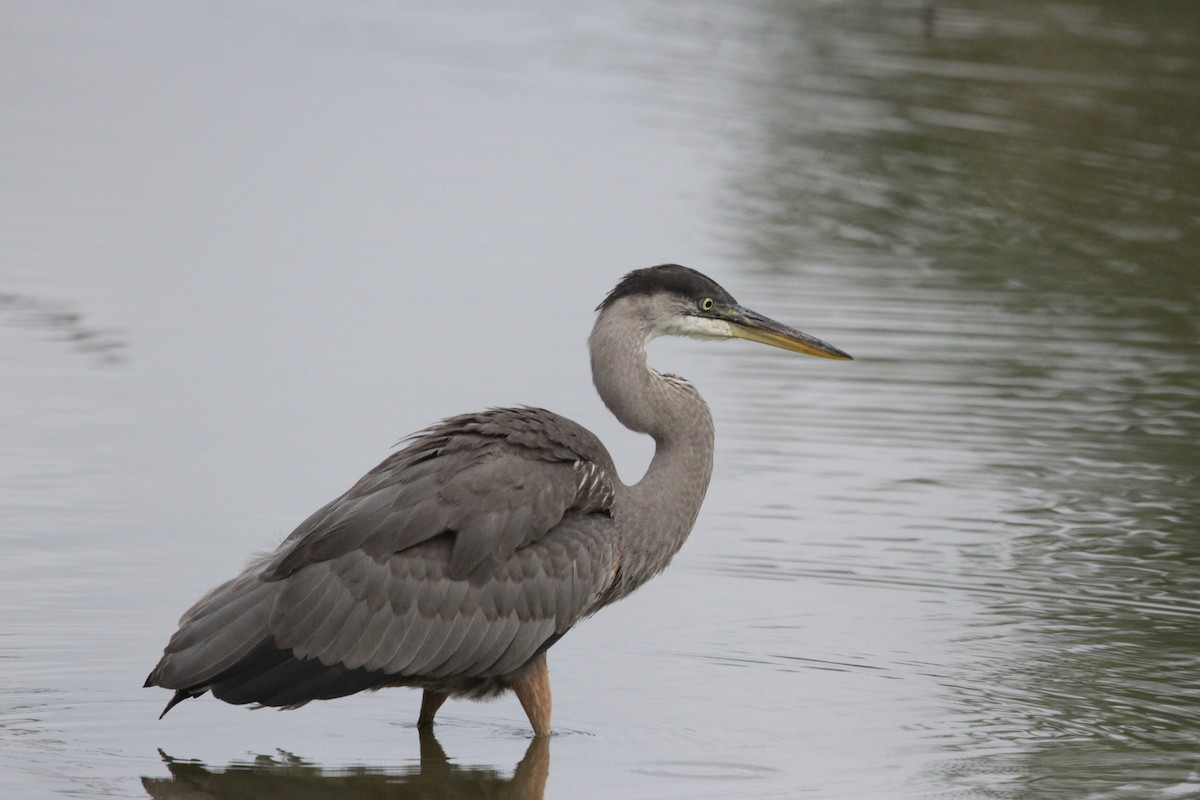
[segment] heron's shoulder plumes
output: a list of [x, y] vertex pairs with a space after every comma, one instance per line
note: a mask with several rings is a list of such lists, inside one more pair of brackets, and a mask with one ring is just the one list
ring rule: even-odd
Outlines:
[[617, 285], [606, 297], [596, 310], [603, 311], [622, 298], [634, 296], [650, 296], [661, 293], [669, 293], [696, 300], [708, 297], [722, 303], [735, 303], [734, 298], [716, 282], [696, 270], [676, 264], [665, 264], [636, 270], [625, 275]]

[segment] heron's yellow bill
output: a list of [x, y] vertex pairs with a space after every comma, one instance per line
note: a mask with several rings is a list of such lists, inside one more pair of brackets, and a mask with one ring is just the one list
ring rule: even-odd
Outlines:
[[840, 360], [852, 360], [851, 356], [843, 351], [816, 338], [747, 309], [738, 308], [739, 314], [729, 321], [731, 330], [735, 337], [757, 342], [791, 351], [818, 357]]

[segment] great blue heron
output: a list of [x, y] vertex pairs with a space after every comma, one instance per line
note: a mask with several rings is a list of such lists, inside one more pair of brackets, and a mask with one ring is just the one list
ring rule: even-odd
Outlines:
[[550, 691], [545, 654], [575, 623], [635, 590], [666, 567], [693, 527], [711, 476], [715, 436], [710, 412], [697, 390], [684, 379], [649, 368], [644, 345], [658, 335], [680, 335], [713, 340], [737, 337], [825, 358], [850, 359], [843, 351], [742, 307], [722, 287], [694, 269], [663, 264], [628, 273], [601, 303], [589, 343], [594, 385], [606, 405], [624, 426], [655, 438], [656, 452], [641, 482], [622, 484], [605, 446], [587, 429], [550, 411], [525, 406], [451, 417], [427, 429], [302, 523], [274, 552], [251, 563], [240, 575], [212, 590], [187, 611], [145, 684], [176, 690], [163, 715], [180, 701], [209, 692], [228, 703], [288, 707], [387, 686], [423, 688], [418, 725], [426, 729], [447, 697], [489, 698], [513, 689], [538, 737], [550, 732]]

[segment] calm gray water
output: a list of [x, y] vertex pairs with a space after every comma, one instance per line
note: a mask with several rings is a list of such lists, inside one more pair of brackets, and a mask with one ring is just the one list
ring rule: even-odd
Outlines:
[[[918, 2], [464, 3], [423, 8], [377, 3], [6, 3], [0, 33], [0, 797], [544, 797], [1200, 798], [1200, 6], [1190, 2], [922, 3]], [[548, 406], [587, 424], [608, 443], [628, 481], [645, 469], [651, 447], [610, 419], [591, 390], [584, 349], [594, 306], [626, 269], [673, 260], [707, 271], [746, 304], [849, 350], [858, 360], [837, 364], [740, 344], [655, 343], [653, 363], [693, 379], [711, 401], [720, 437], [713, 486], [693, 537], [664, 576], [575, 630], [551, 652], [557, 736], [532, 744], [517, 701], [447, 705], [433, 740], [416, 734], [417, 693], [395, 690], [282, 712], [250, 711], [203, 698], [156, 720], [167, 693], [139, 688], [182, 610], [378, 462], [401, 437], [447, 414], [515, 402]]]

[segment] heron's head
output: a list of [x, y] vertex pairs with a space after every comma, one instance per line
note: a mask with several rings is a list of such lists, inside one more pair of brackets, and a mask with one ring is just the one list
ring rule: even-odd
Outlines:
[[647, 336], [676, 335], [707, 339], [741, 338], [805, 354], [832, 359], [849, 360], [851, 356], [837, 348], [742, 306], [721, 285], [695, 270], [673, 263], [636, 270], [627, 274], [596, 309], [602, 313], [619, 310], [640, 320], [647, 328]]

